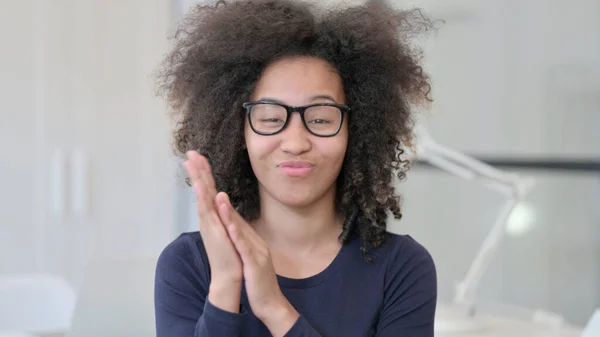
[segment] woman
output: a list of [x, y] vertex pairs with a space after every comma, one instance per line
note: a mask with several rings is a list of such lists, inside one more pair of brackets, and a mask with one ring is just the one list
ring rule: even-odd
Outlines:
[[200, 232], [182, 234], [163, 250], [156, 270], [155, 301], [157, 333], [159, 337], [190, 336], [285, 336], [290, 337], [345, 336], [432, 336], [437, 293], [435, 266], [427, 250], [410, 237], [386, 232], [387, 212], [401, 218], [400, 199], [395, 191], [394, 177], [404, 178], [406, 170], [401, 148], [411, 145], [413, 104], [428, 101], [429, 83], [419, 64], [419, 55], [407, 40], [431, 25], [418, 11], [402, 12], [377, 3], [327, 12], [293, 0], [252, 1], [248, 0], [196, 7], [181, 24], [175, 47], [164, 63], [160, 77], [162, 87], [178, 118], [175, 139], [176, 151], [187, 157], [184, 165], [197, 199]]

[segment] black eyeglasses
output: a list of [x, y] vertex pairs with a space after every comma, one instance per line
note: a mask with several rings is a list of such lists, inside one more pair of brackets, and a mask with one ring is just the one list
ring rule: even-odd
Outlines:
[[262, 135], [273, 135], [278, 133], [285, 129], [293, 112], [298, 112], [306, 129], [313, 135], [321, 137], [332, 137], [339, 133], [343, 122], [344, 114], [349, 112], [350, 108], [346, 105], [329, 103], [318, 103], [300, 107], [289, 106], [279, 103], [266, 101], [245, 102], [242, 105], [246, 110], [250, 126], [255, 133]]

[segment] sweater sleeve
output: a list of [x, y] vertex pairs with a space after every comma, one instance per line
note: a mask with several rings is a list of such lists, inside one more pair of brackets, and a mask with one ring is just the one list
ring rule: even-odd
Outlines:
[[283, 337], [324, 337], [316, 331], [301, 314], [296, 322], [288, 332]]
[[233, 313], [222, 310], [214, 306], [207, 300], [207, 296], [210, 282], [209, 267], [201, 240], [195, 240], [190, 236], [182, 235], [166, 247], [159, 257], [156, 269], [154, 302], [155, 306], [156, 337], [184, 336], [205, 337], [221, 336], [226, 337], [236, 337], [241, 335], [242, 327], [246, 313]]
[[384, 293], [384, 302], [377, 326], [376, 337], [393, 337], [400, 336], [423, 337], [434, 337], [434, 324], [437, 296], [437, 275], [433, 259], [426, 249], [409, 236], [407, 242], [399, 247], [392, 255], [386, 271], [386, 277]]

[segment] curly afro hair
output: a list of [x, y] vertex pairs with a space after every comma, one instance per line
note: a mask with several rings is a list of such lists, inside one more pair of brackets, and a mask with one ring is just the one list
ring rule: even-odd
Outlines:
[[354, 234], [360, 236], [363, 255], [367, 261], [371, 260], [369, 250], [382, 244], [385, 236], [388, 211], [397, 219], [401, 218], [401, 199], [395, 190], [395, 177], [403, 180], [409, 167], [408, 161], [401, 158], [404, 148], [411, 147], [416, 104], [431, 102], [429, 78], [420, 65], [422, 51], [411, 43], [412, 39], [434, 26], [418, 9], [400, 11], [375, 0], [355, 7], [319, 9], [311, 4], [294, 0], [244, 0], [240, 1], [223, 1], [193, 7], [176, 30], [173, 49], [166, 57], [158, 72], [159, 90], [169, 103], [176, 121], [174, 136], [174, 152], [181, 157], [189, 150], [195, 150], [207, 157], [213, 169], [217, 189], [228, 194], [233, 205], [246, 220], [253, 221], [259, 217], [258, 184], [244, 146], [244, 124], [246, 116], [242, 105], [250, 96], [265, 66], [283, 57], [308, 56], [324, 59], [337, 70], [343, 82], [347, 105], [351, 106], [348, 146], [343, 165], [336, 184], [336, 211], [346, 219], [340, 240], [343, 244]]

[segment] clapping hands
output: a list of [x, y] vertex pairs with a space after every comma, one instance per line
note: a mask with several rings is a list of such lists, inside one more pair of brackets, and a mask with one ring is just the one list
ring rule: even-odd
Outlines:
[[208, 300], [225, 310], [237, 312], [239, 308], [239, 289], [243, 279], [251, 309], [255, 316], [266, 324], [273, 336], [283, 335], [293, 325], [298, 315], [281, 291], [278, 284], [268, 245], [256, 232], [252, 226], [246, 222], [232, 206], [226, 193], [216, 191], [215, 183], [210, 166], [206, 158], [194, 151], [189, 151], [184, 166], [188, 174], [197, 199], [197, 209], [200, 222], [200, 231], [211, 268], [211, 283]]

